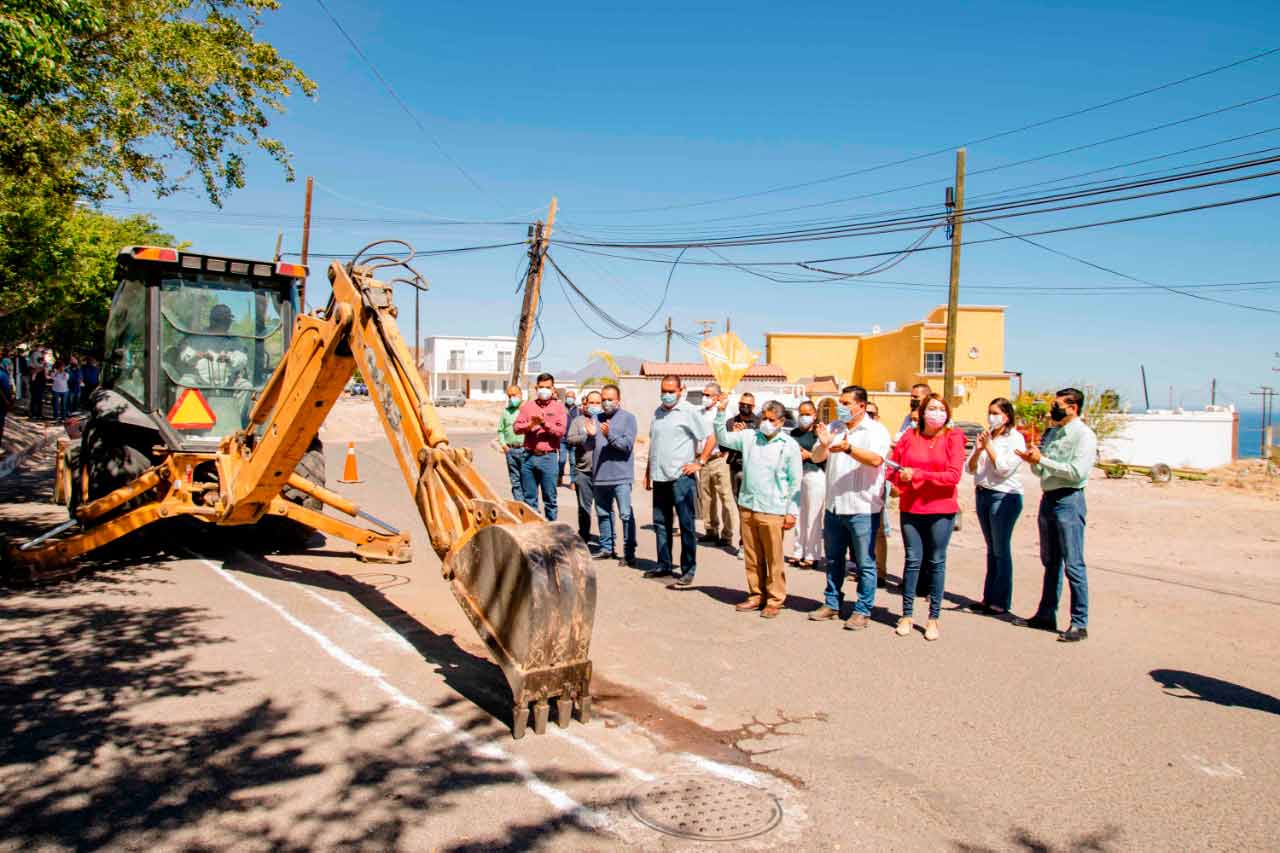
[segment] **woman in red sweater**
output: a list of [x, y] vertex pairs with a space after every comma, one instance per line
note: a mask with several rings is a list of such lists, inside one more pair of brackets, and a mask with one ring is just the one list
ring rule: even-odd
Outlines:
[[931, 575], [929, 616], [924, 635], [926, 640], [938, 640], [938, 623], [944, 591], [946, 552], [958, 510], [957, 489], [965, 460], [965, 438], [962, 430], [947, 428], [951, 418], [949, 404], [937, 394], [931, 394], [920, 408], [913, 428], [904, 433], [890, 452], [889, 459], [898, 467], [892, 467], [888, 477], [898, 488], [900, 496], [900, 523], [905, 549], [903, 589], [903, 615], [897, 623], [896, 633], [900, 636], [910, 635], [913, 625], [913, 607], [922, 562]]

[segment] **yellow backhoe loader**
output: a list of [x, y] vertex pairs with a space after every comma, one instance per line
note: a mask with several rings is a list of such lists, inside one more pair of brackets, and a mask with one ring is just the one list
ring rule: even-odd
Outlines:
[[[325, 487], [319, 428], [358, 367], [457, 601], [501, 667], [513, 693], [513, 735], [524, 736], [532, 709], [534, 732], [544, 732], [554, 700], [558, 725], [567, 726], [576, 706], [580, 721], [590, 718], [590, 645], [597, 585], [587, 549], [569, 525], [547, 522], [521, 503], [500, 498], [474, 469], [470, 450], [451, 446], [398, 327], [391, 286], [373, 278], [379, 269], [408, 265], [413, 250], [398, 256], [379, 254], [328, 268], [333, 294], [324, 308], [309, 315], [298, 310], [298, 293], [308, 271], [300, 265], [237, 259], [167, 248], [130, 246], [117, 256], [117, 290], [109, 317], [103, 387], [95, 393], [79, 447], [67, 462], [70, 520], [29, 541], [4, 545], [6, 574], [28, 582], [56, 575], [93, 550], [152, 523], [185, 517], [212, 526], [274, 525], [308, 534], [314, 529], [354, 542], [359, 559], [401, 563], [410, 559], [409, 537]], [[323, 513], [324, 504], [352, 520]]]

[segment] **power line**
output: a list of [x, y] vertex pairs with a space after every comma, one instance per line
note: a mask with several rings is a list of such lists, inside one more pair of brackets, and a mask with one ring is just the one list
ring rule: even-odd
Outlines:
[[[491, 250], [526, 245], [525, 241], [510, 242], [432, 250], [417, 251], [415, 257], [433, 256]], [[351, 258], [357, 253], [351, 252], [321, 252], [309, 250], [308, 255], [314, 257], [337, 258]], [[300, 256], [300, 252], [291, 251], [281, 253], [286, 256]]]
[[984, 223], [990, 228], [1040, 249], [1101, 271], [1154, 288], [1212, 303], [1264, 313], [1280, 314], [1280, 310], [1229, 301], [1207, 296], [1197, 293], [1152, 282], [1068, 253], [1030, 239], [1026, 236], [1015, 234], [992, 224]]
[[803, 182], [778, 186], [762, 190], [700, 201], [653, 207], [595, 211], [603, 213], [635, 213], [658, 212], [696, 207], [725, 202], [735, 201], [803, 188], [840, 180], [922, 160], [951, 152], [957, 148], [974, 146], [1080, 116], [1165, 90], [1280, 53], [1280, 48], [1273, 48], [1235, 61], [1097, 104], [1026, 124], [1021, 126], [975, 139], [946, 146], [928, 152]]
[[417, 116], [401, 98], [395, 90], [330, 10], [323, 0], [316, 0], [320, 7], [355, 52], [386, 90], [390, 96], [447, 161], [478, 191], [484, 191], [480, 185], [443, 147], [436, 137], [431, 133]]

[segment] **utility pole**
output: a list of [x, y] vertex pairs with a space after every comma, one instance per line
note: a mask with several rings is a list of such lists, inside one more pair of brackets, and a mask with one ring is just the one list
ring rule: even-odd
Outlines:
[[524, 286], [524, 296], [510, 380], [509, 384], [520, 386], [525, 370], [525, 365], [537, 313], [544, 258], [546, 254], [557, 210], [557, 199], [553, 197], [550, 204], [548, 217], [545, 223], [539, 221], [529, 228], [529, 265]]
[[731, 318], [726, 317], [725, 322], [725, 332], [728, 333], [731, 331]]
[[1145, 370], [1145, 365], [1140, 365], [1141, 376], [1144, 395], [1144, 407], [1148, 412], [1150, 409], [1150, 402], [1148, 390], [1147, 376]]
[[[308, 264], [309, 252], [309, 240], [310, 236], [313, 184], [313, 176], [308, 176], [306, 182], [303, 229], [301, 247], [301, 263], [304, 267]], [[306, 280], [304, 279], [299, 297], [302, 312], [306, 314]]]
[[1271, 404], [1277, 393], [1272, 386], [1264, 386], [1257, 392], [1251, 392], [1250, 396], [1261, 396], [1261, 431], [1260, 454], [1264, 460], [1268, 458], [1269, 440], [1269, 431], [1272, 424], [1271, 413]]
[[955, 185], [947, 194], [946, 205], [950, 211], [949, 222], [951, 245], [949, 287], [946, 333], [945, 356], [944, 398], [949, 402], [954, 395], [955, 380], [956, 341], [958, 321], [958, 299], [965, 183], [966, 148], [956, 150]]
[[279, 262], [281, 258], [283, 234], [283, 232], [278, 232], [273, 257], [273, 262]]
[[700, 335], [704, 340], [709, 337], [713, 329], [715, 321], [713, 320], [696, 320], [695, 323], [701, 326]]
[[665, 362], [670, 362], [671, 356], [671, 341], [673, 332], [672, 319], [669, 315], [665, 330], [666, 339], [665, 358]]
[[1211, 407], [1216, 405], [1216, 378], [1211, 379]]

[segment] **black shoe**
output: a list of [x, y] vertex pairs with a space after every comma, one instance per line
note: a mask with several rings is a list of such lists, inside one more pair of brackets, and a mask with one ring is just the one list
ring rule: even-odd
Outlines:
[[705, 533], [698, 537], [698, 541], [704, 543], [715, 543], [720, 541], [718, 534]]
[[637, 562], [635, 558], [624, 558], [618, 558], [618, 564], [620, 567], [637, 568]]
[[593, 559], [600, 560], [614, 560], [618, 559], [616, 553], [600, 551], [593, 554]]
[[1053, 632], [1057, 632], [1056, 621], [1038, 616], [1034, 616], [1029, 619], [1017, 617], [1012, 618], [1011, 624], [1018, 627], [1025, 627]]
[[668, 577], [673, 576], [674, 572], [670, 569], [655, 568], [655, 569], [648, 570], [643, 573], [643, 578]]
[[990, 615], [994, 612], [991, 607], [985, 603], [976, 601], [968, 603], [967, 608], [968, 609], [979, 614]]
[[1066, 631], [1061, 633], [1059, 637], [1059, 642], [1080, 642], [1088, 637], [1087, 629], [1083, 627], [1072, 626]]
[[669, 586], [669, 588], [687, 588], [691, 586], [693, 582], [693, 574], [685, 574], [677, 578], [674, 583]]

